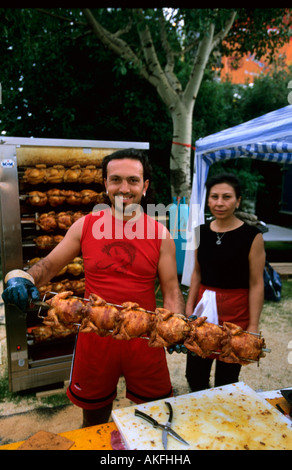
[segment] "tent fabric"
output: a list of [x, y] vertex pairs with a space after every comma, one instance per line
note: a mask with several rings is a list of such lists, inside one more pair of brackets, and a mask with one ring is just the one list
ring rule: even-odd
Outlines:
[[[205, 186], [210, 166], [214, 163], [219, 161], [236, 158], [248, 158], [259, 159], [263, 161], [274, 162], [285, 164], [292, 164], [292, 105], [290, 105], [241, 124], [200, 139], [196, 143], [193, 182], [190, 203], [190, 208], [195, 207], [199, 207], [199, 216], [194, 218], [195, 211], [191, 210], [188, 222], [188, 229], [189, 233], [193, 233], [196, 227], [204, 222], [204, 214], [206, 193]], [[189, 243], [189, 249], [186, 250], [182, 280], [183, 285], [189, 286], [194, 265], [194, 251], [192, 248], [193, 244]]]

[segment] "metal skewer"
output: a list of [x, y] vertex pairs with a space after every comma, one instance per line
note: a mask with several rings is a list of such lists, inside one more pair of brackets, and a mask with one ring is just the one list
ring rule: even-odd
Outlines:
[[[259, 367], [259, 362], [260, 356], [257, 360], [241, 358], [238, 359], [244, 361], [246, 362], [257, 363]], [[51, 294], [55, 295], [59, 294], [57, 292], [49, 291], [45, 293], [43, 298], [41, 302], [44, 303], [46, 298], [47, 294]], [[112, 306], [114, 307], [124, 309], [122, 308], [126, 308], [122, 305], [106, 302], [106, 305]], [[78, 299], [82, 301], [88, 302], [91, 300], [87, 298], [82, 298], [78, 296], [73, 296], [70, 298], [73, 298]], [[258, 337], [261, 338], [261, 332], [259, 333], [250, 332], [243, 330], [244, 333], [247, 333]], [[40, 307], [38, 311], [38, 317], [42, 319], [47, 318], [45, 317], [40, 315], [40, 313], [43, 307], [41, 304]], [[261, 353], [265, 352], [270, 353], [271, 349], [266, 348], [262, 348]], [[187, 321], [191, 321], [193, 320], [188, 320], [188, 318], [181, 314], [176, 314], [183, 318]], [[145, 311], [150, 314], [152, 314], [156, 315], [156, 312], [151, 311], [143, 309]], [[215, 351], [209, 354], [215, 354], [220, 355], [221, 353], [222, 352]], [[140, 337], [143, 339], [149, 340], [149, 337], [143, 336]], [[75, 323], [73, 324], [80, 327], [82, 325], [79, 323]], [[222, 325], [217, 325], [221, 328], [222, 328]], [[110, 333], [113, 330], [109, 330]], [[136, 309], [139, 310], [138, 306]], [[135, 309], [135, 307], [132, 308]]]

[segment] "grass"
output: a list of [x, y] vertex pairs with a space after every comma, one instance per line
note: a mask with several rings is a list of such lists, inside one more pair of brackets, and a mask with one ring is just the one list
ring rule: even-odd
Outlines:
[[261, 317], [261, 323], [266, 325], [273, 326], [277, 327], [277, 332], [280, 329], [290, 331], [288, 330], [292, 330], [292, 280], [288, 280], [282, 281], [282, 286], [281, 301], [277, 302], [265, 301], [264, 306]]
[[36, 393], [32, 391], [12, 392], [9, 391], [8, 370], [6, 369], [4, 373], [0, 379], [0, 411], [1, 409], [1, 403], [10, 402], [15, 404], [19, 404], [25, 400], [29, 404], [38, 402], [38, 406], [55, 407], [70, 404], [70, 401], [64, 393], [60, 393], [46, 397], [40, 398], [36, 397]]

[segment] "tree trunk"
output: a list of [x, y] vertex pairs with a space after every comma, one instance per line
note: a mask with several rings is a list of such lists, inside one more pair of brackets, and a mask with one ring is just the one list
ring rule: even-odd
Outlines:
[[191, 174], [190, 169], [191, 157], [192, 119], [194, 102], [187, 105], [181, 101], [179, 101], [171, 113], [173, 124], [173, 138], [170, 159], [170, 175], [171, 193], [172, 197], [181, 196], [181, 197], [185, 196], [187, 201], [189, 201], [191, 193]]
[[134, 51], [117, 33], [114, 34], [104, 28], [95, 18], [89, 9], [84, 9], [83, 12], [93, 32], [106, 47], [113, 51], [125, 61], [137, 67], [141, 76], [154, 86], [158, 94], [171, 113], [173, 124], [173, 139], [170, 160], [170, 172], [171, 192], [172, 196], [185, 196], [188, 203], [191, 195], [191, 176], [190, 172], [191, 164], [192, 123], [194, 106], [208, 60], [211, 53], [218, 43], [222, 41], [230, 29], [234, 21], [236, 12], [232, 11], [229, 18], [219, 33], [214, 37], [215, 25], [211, 22], [201, 38], [194, 59], [193, 68], [184, 92], [174, 72], [174, 57], [173, 52], [168, 44], [163, 25], [161, 21], [162, 28], [161, 32], [168, 65], [163, 69], [159, 61], [149, 28], [141, 8], [134, 10], [137, 21], [137, 29], [140, 40], [144, 61]]

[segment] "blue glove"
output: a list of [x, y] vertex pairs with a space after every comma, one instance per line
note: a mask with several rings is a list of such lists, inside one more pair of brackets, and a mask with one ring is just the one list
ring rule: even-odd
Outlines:
[[30, 301], [35, 301], [40, 299], [40, 295], [38, 290], [32, 282], [26, 278], [22, 277], [13, 277], [7, 281], [6, 287], [2, 294], [3, 301], [7, 304], [9, 303], [17, 305], [22, 311], [25, 311]]
[[187, 354], [188, 350], [183, 344], [176, 344], [171, 346], [167, 349], [169, 354], [172, 354], [173, 352]]
[[[186, 354], [189, 352], [190, 352], [192, 356], [196, 356], [196, 353], [190, 351], [182, 344], [177, 344], [171, 346], [167, 349], [169, 354], [172, 354], [173, 352]], [[193, 321], [197, 319], [197, 317], [196, 315], [192, 315], [188, 317], [188, 320]]]
[[197, 319], [197, 316], [193, 314], [189, 316], [188, 319], [189, 321], [193, 321]]

